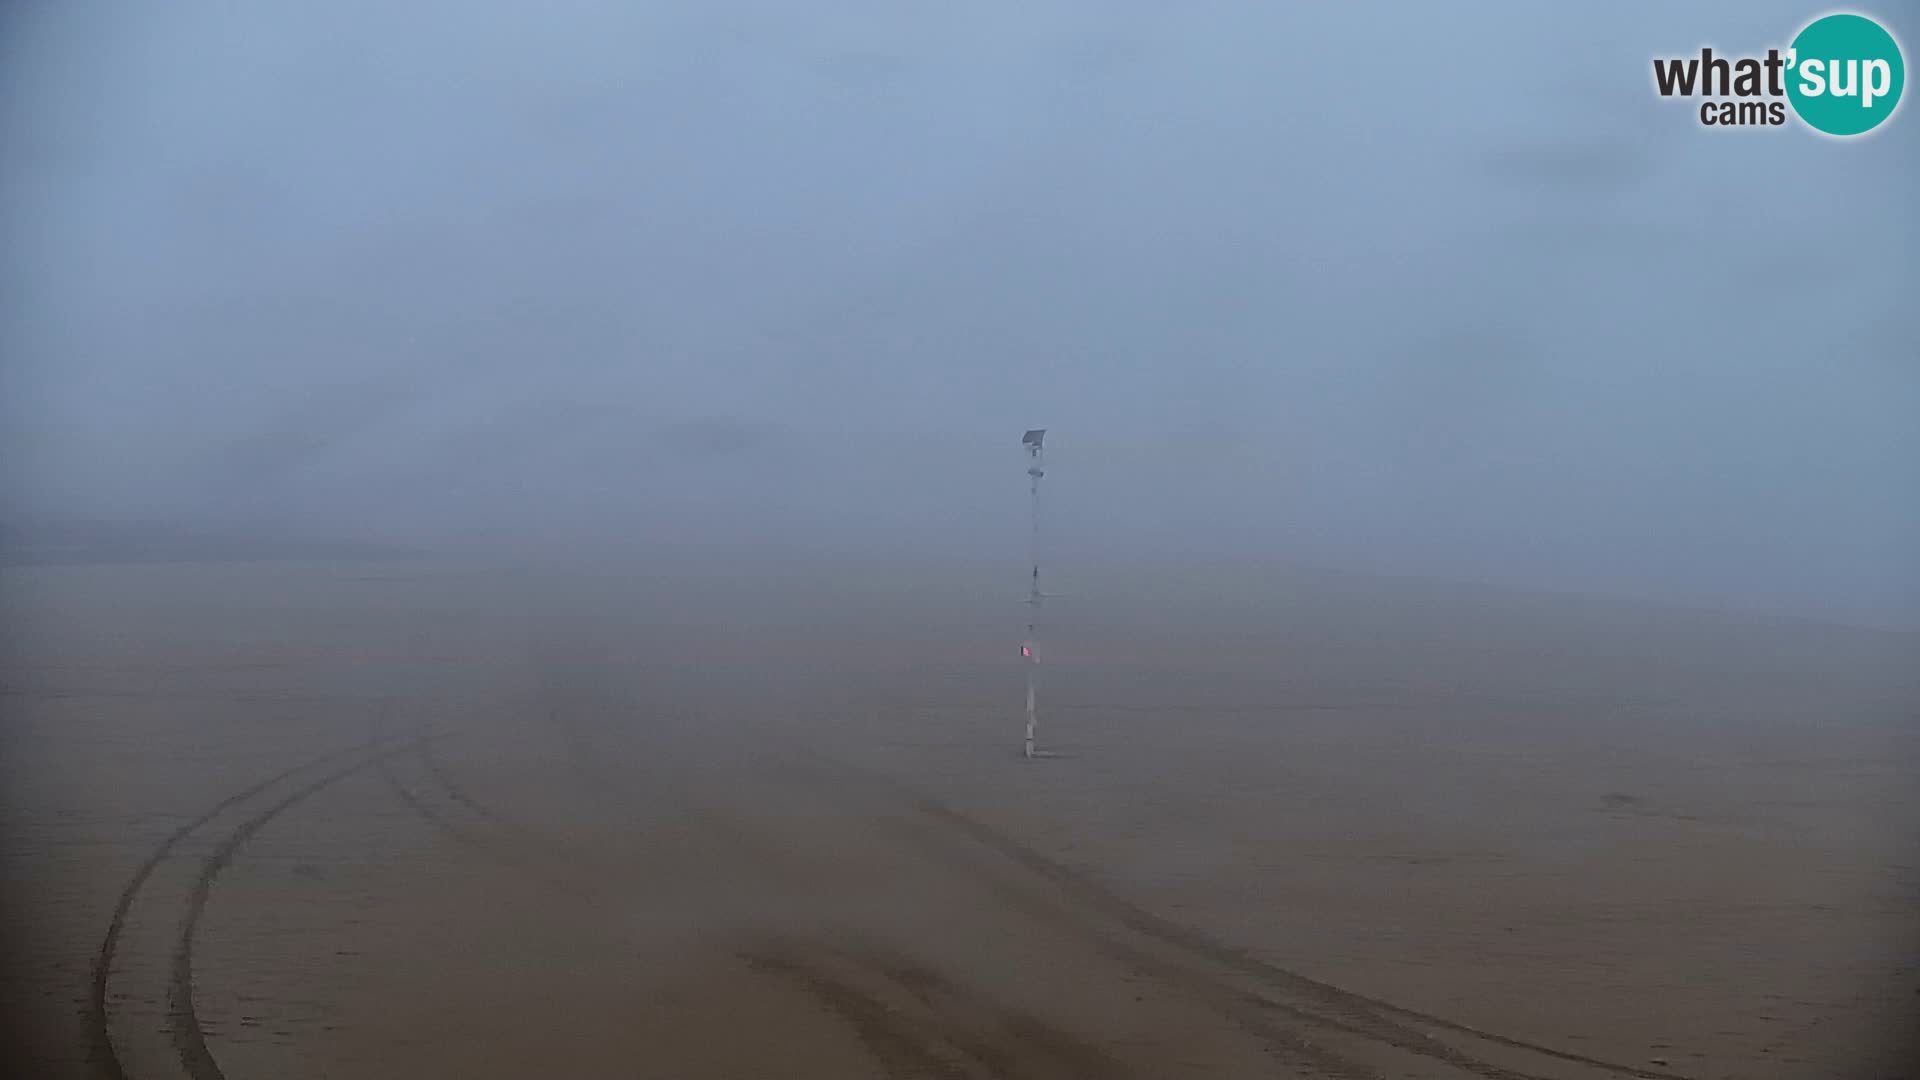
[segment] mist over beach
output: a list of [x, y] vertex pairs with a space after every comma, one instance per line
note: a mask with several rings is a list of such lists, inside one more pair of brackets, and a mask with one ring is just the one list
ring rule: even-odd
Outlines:
[[[1920, 382], [1912, 107], [1854, 140], [1786, 126], [1720, 131], [1657, 87], [1657, 57], [1766, 56], [1819, 13], [1785, 4], [1553, 6], [648, 4], [227, 6], [16, 5], [0, 16], [0, 891], [8, 1074], [84, 1078], [304, 1076], [1781, 1078], [1900, 1074], [1915, 1002], [1920, 684]], [[1036, 547], [1021, 432], [1047, 429]], [[1022, 755], [1027, 676], [1037, 676], [1038, 758]], [[1920, 40], [1914, 5], [1874, 12], [1900, 40]], [[1024, 659], [1032, 558], [1048, 591]]]

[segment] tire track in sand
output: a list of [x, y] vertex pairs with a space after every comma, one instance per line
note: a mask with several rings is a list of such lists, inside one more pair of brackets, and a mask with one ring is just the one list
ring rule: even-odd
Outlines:
[[[437, 806], [402, 775], [396, 767], [396, 758], [382, 757], [378, 763], [378, 770], [383, 780], [398, 800], [437, 832], [462, 845], [492, 849], [491, 838], [482, 836], [476, 827], [456, 820], [456, 816]], [[466, 807], [494, 824], [511, 826], [511, 822], [475, 802], [458, 789], [439, 766], [432, 752], [433, 744], [446, 732], [417, 742], [406, 756], [417, 762], [428, 786], [442, 790], [453, 805]], [[391, 707], [384, 706], [375, 715], [370, 730], [376, 740], [384, 734]]]
[[96, 1075], [106, 1080], [183, 1075], [194, 1080], [225, 1080], [208, 1047], [193, 1002], [193, 942], [214, 882], [248, 838], [278, 815], [326, 787], [395, 756], [413, 751], [434, 735], [380, 737], [310, 759], [224, 797], [161, 841], [140, 864], [121, 892], [95, 958], [85, 1025]]
[[[1264, 960], [1200, 930], [1146, 911], [1063, 863], [885, 773], [823, 756], [813, 747], [789, 744], [796, 757], [823, 767], [826, 792], [837, 801], [866, 796], [867, 809], [908, 810], [869, 817], [904, 836], [910, 847], [983, 884], [1007, 906], [1084, 941], [1194, 1001], [1205, 1002], [1262, 1041], [1284, 1069], [1333, 1078], [1368, 1078], [1380, 1073], [1362, 1060], [1463, 1074], [1483, 1080], [1557, 1080], [1596, 1073], [1645, 1080], [1687, 1080], [1678, 1074], [1605, 1060], [1485, 1030], [1333, 986]], [[844, 956], [810, 947], [799, 953], [790, 948], [743, 953], [756, 970], [803, 982], [891, 1068], [944, 1075], [925, 1055], [943, 1053], [923, 1026], [910, 1040], [901, 1029], [880, 1024], [898, 1011], [873, 1011], [872, 980], [847, 980]], [[569, 761], [591, 786], [614, 785], [605, 755], [595, 751], [570, 708], [548, 710], [574, 752]], [[449, 796], [477, 815], [500, 821], [498, 814], [459, 789], [423, 748], [423, 765]], [[841, 975], [820, 975], [823, 956], [830, 971]]]
[[105, 1076], [123, 1080], [125, 1074], [112, 1047], [108, 1029], [109, 987], [119, 944], [132, 909], [145, 883], [176, 846], [219, 814], [296, 775], [363, 750], [382, 740], [375, 739], [286, 769], [222, 799], [164, 839], [143, 860], [120, 893], [92, 966], [89, 1001], [85, 1025], [97, 1069]]
[[[941, 856], [963, 864], [1007, 902], [1089, 938], [1127, 962], [1151, 964], [1156, 973], [1195, 989], [1194, 971], [1178, 972], [1110, 931], [1117, 928], [1144, 942], [1157, 944], [1199, 965], [1249, 979], [1259, 990], [1245, 991], [1216, 976], [1210, 986], [1245, 1019], [1249, 1009], [1280, 1014], [1298, 1025], [1406, 1053], [1489, 1080], [1553, 1080], [1531, 1069], [1568, 1067], [1637, 1080], [1689, 1080], [1680, 1074], [1611, 1061], [1486, 1030], [1335, 986], [1261, 959], [1203, 931], [1154, 914], [1121, 897], [1084, 874], [895, 778], [794, 744], [794, 751], [834, 774], [822, 789], [843, 797], [861, 787], [913, 812], [931, 830], [894, 819], [894, 825], [912, 834], [922, 853], [934, 853], [931, 844], [945, 839], [948, 850]], [[1359, 1069], [1358, 1063], [1327, 1057], [1325, 1046], [1298, 1042], [1298, 1032], [1275, 1031], [1266, 1023], [1248, 1026], [1261, 1036], [1289, 1035], [1287, 1050], [1315, 1060], [1310, 1065], [1324, 1070]], [[1049, 888], [1038, 890], [951, 844], [962, 839], [1027, 872]], [[1538, 1063], [1520, 1069], [1484, 1059], [1487, 1050], [1466, 1050], [1480, 1043]]]
[[[894, 834], [897, 844], [986, 887], [999, 902], [1072, 940], [1084, 941], [1130, 968], [1148, 974], [1168, 990], [1215, 1011], [1255, 1037], [1277, 1067], [1292, 1075], [1313, 1075], [1335, 1080], [1373, 1080], [1382, 1074], [1366, 1061], [1387, 1060], [1425, 1072], [1436, 1065], [1483, 1080], [1562, 1080], [1493, 1063], [1341, 998], [1301, 1001], [1297, 993], [1277, 998], [1240, 984], [1231, 965], [1196, 950], [1182, 926], [1144, 923], [1146, 913], [1104, 893], [1089, 895], [1085, 880], [1062, 881], [1064, 869], [1001, 834], [981, 835], [982, 826], [891, 777], [820, 756], [817, 750], [778, 736], [790, 764], [797, 759], [823, 765], [808, 788]], [[878, 1024], [877, 1014], [860, 1004], [844, 981], [817, 982], [815, 997], [856, 1031], [888, 1068], [910, 1074], [944, 1075]], [[751, 823], [743, 819], [724, 829], [716, 817], [733, 821], [724, 808], [702, 807], [701, 821], [738, 856], [763, 847], [775, 858], [792, 854], [776, 845], [750, 843]], [[577, 752], [569, 756], [583, 779], [598, 785], [610, 763], [602, 753]], [[575, 751], [586, 751], [589, 741], [569, 709], [555, 708], [550, 713]], [[755, 969], [797, 979], [795, 957], [789, 952], [776, 959], [751, 954]]]
[[1122, 1079], [1133, 1074], [1124, 1064], [1105, 1051], [1035, 1015], [1004, 1006], [912, 960], [867, 943], [814, 941], [764, 934], [744, 945], [737, 954], [757, 971], [794, 984], [846, 1024], [890, 1076], [934, 1077], [938, 1080], [1080, 1080], [1091, 1077]]

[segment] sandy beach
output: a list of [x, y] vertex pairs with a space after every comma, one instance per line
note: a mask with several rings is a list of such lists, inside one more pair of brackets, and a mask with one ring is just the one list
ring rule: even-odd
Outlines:
[[4, 697], [4, 878], [12, 954], [0, 982], [24, 1076], [55, 1078], [448, 1077], [1822, 1077], [1897, 1075], [1920, 994], [1912, 953], [1920, 918], [1920, 728], [1912, 635], [1295, 570], [1088, 570], [1045, 632], [1040, 760], [1020, 757], [1019, 616], [999, 567], [847, 575], [824, 564], [734, 574], [650, 566], [555, 570], [425, 560], [9, 567]]

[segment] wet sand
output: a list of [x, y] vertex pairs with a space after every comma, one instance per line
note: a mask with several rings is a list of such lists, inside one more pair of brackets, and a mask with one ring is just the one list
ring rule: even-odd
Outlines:
[[540, 570], [427, 561], [14, 567], [0, 574], [10, 612], [4, 672], [4, 883], [12, 935], [0, 992], [29, 1075], [51, 1077], [1656, 1077], [1896, 1076], [1920, 999], [1914, 947], [1920, 923], [1920, 702], [1914, 636], [1277, 569], [1087, 570], [1044, 638], [1042, 760], [1019, 757], [1020, 618], [1004, 568], [866, 568]]

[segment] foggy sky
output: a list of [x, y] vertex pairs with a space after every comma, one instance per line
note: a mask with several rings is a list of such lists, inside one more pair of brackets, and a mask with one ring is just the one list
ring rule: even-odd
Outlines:
[[[414, 543], [485, 538], [559, 545], [766, 540], [842, 551], [1019, 552], [1025, 534], [1019, 432], [1052, 428], [1048, 532], [1062, 552], [1180, 559], [1264, 558], [1920, 626], [1920, 324], [1914, 104], [1865, 140], [1829, 141], [1800, 128], [1716, 132], [1651, 91], [1650, 57], [1783, 46], [1816, 9], [1794, 4], [897, 4], [322, 4], [16, 5], [0, 28], [0, 194], [8, 516], [182, 520]], [[1878, 6], [1914, 61], [1920, 6]]]

